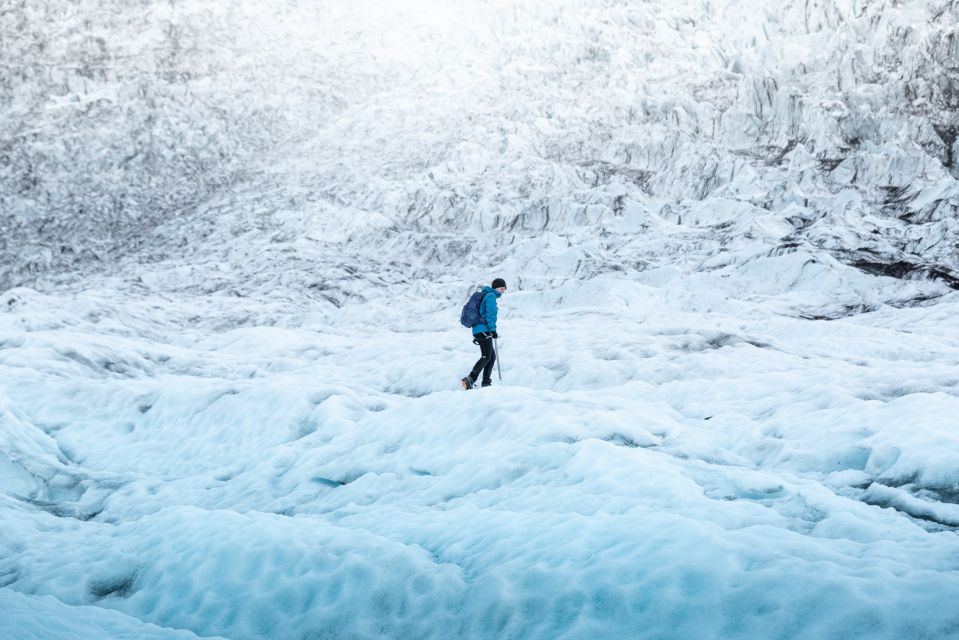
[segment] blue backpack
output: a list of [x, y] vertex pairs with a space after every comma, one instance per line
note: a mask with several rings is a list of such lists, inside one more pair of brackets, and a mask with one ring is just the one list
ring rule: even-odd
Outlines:
[[460, 321], [463, 326], [470, 328], [482, 323], [486, 322], [485, 317], [480, 312], [480, 308], [485, 295], [483, 290], [473, 293], [462, 309]]

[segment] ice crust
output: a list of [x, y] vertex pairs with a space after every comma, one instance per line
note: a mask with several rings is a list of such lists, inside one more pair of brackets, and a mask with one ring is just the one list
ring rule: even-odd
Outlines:
[[[770, 313], [767, 304], [729, 300], [713, 312], [685, 311], [671, 288], [599, 278], [551, 292], [517, 291], [504, 298], [504, 384], [470, 393], [455, 390], [455, 376], [476, 357], [464, 329], [424, 329], [402, 333], [306, 322], [300, 328], [259, 327], [152, 334], [156, 320], [129, 297], [86, 293], [70, 299], [18, 290], [19, 303], [3, 314], [2, 508], [0, 566], [5, 607], [15, 614], [14, 637], [25, 637], [42, 622], [25, 615], [26, 598], [54, 598], [78, 611], [57, 609], [64, 630], [93, 623], [106, 638], [139, 621], [174, 630], [233, 638], [292, 637], [676, 637], [741, 638], [952, 637], [959, 623], [953, 605], [958, 589], [955, 491], [959, 483], [956, 382], [955, 296], [931, 308], [889, 309], [834, 321], [812, 321]], [[100, 318], [126, 315], [132, 320], [112, 330]]]
[[[959, 638], [959, 430], [956, 132], [959, 4], [954, 1], [624, 3], [604, 0], [374, 3], [298, 2], [47, 0], [0, 12], [0, 637], [5, 638], [775, 638]], [[478, 353], [455, 319], [472, 289], [498, 275], [510, 282], [500, 319], [502, 380], [473, 393], [456, 390]]]

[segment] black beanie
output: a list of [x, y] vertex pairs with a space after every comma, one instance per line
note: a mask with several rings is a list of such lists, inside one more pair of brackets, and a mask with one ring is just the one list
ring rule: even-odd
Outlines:
[[496, 289], [501, 287], [505, 288], [507, 286], [505, 281], [501, 278], [497, 278], [492, 281], [491, 288]]

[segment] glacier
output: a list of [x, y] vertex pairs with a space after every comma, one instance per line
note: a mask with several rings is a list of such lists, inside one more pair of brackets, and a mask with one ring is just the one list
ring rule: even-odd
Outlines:
[[[0, 638], [31, 638], [959, 638], [959, 338], [959, 2], [945, 0], [695, 0], [674, 4], [635, 0], [401, 0], [370, 3], [212, 0], [15, 0], [0, 13]], [[457, 385], [479, 353], [456, 318], [469, 293], [495, 276], [507, 279], [500, 320], [502, 379], [466, 394]]]

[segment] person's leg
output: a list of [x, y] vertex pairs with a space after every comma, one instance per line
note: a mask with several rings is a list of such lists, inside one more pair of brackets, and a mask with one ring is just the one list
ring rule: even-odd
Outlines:
[[490, 337], [487, 341], [489, 355], [483, 371], [482, 386], [486, 387], [492, 384], [491, 376], [497, 355], [495, 351], [493, 339]]
[[479, 333], [474, 336], [474, 341], [479, 345], [481, 352], [481, 356], [476, 362], [472, 370], [468, 377], [475, 383], [481, 374], [489, 364], [492, 353], [492, 338], [483, 333]]

